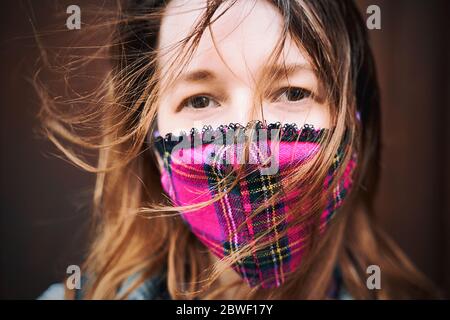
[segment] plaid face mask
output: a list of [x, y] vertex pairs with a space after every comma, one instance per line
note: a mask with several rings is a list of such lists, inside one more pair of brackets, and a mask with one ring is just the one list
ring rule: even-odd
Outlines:
[[[226, 194], [219, 199], [201, 208], [182, 212], [181, 216], [199, 240], [220, 259], [245, 247], [250, 247], [249, 253], [231, 265], [251, 287], [259, 285], [264, 288], [279, 287], [286, 279], [288, 274], [296, 270], [300, 264], [304, 255], [305, 240], [308, 236], [307, 222], [291, 225], [295, 215], [305, 213], [310, 205], [306, 199], [299, 201], [304, 185], [290, 190], [288, 178], [294, 173], [320, 149], [320, 141], [329, 129], [314, 129], [311, 125], [306, 125], [299, 129], [295, 124], [284, 124], [276, 123], [267, 125], [257, 121], [244, 127], [238, 124], [231, 124], [214, 129], [209, 126], [203, 128], [202, 132], [192, 129], [190, 133], [168, 134], [164, 137], [155, 132], [154, 147], [164, 164], [161, 170], [161, 181], [163, 188], [175, 205], [179, 206], [194, 205], [210, 201], [220, 194]], [[322, 232], [335, 212], [341, 205], [352, 184], [352, 173], [356, 164], [356, 155], [349, 161], [344, 173], [334, 189], [329, 191], [335, 172], [340, 168], [347, 142], [344, 138], [323, 183], [323, 191], [329, 194], [320, 216], [320, 228]], [[280, 195], [275, 202], [270, 199], [277, 191]], [[240, 168], [241, 172], [236, 185], [232, 185]], [[266, 242], [262, 248], [255, 248], [255, 243]], [[262, 207], [263, 210], [255, 214], [255, 210]]]

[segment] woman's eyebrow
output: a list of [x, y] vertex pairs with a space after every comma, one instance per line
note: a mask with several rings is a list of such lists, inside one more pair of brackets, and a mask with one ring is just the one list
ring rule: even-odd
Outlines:
[[178, 84], [182, 82], [206, 82], [214, 80], [217, 78], [217, 75], [212, 71], [205, 69], [200, 69], [198, 70], [194, 70], [181, 75], [175, 82], [175, 84]]
[[279, 80], [285, 77], [302, 71], [313, 72], [313, 70], [309, 64], [305, 63], [294, 63], [290, 64], [277, 64], [265, 67], [264, 71], [271, 75], [272, 76], [274, 80]]
[[[310, 65], [306, 63], [297, 63], [284, 65], [278, 64], [264, 67], [265, 71], [272, 75], [275, 80], [279, 80], [286, 76], [288, 76], [301, 71], [313, 71]], [[214, 71], [206, 69], [198, 69], [183, 74], [175, 80], [174, 85], [178, 85], [182, 83], [191, 82], [209, 82], [217, 79], [218, 77]]]

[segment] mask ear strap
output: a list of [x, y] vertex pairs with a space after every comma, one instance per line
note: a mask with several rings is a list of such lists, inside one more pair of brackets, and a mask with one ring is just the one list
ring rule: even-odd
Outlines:
[[[158, 124], [157, 117], [155, 117], [150, 126], [146, 136], [146, 143], [152, 146], [154, 142], [155, 138], [159, 136]], [[163, 162], [159, 153], [157, 152], [151, 152], [151, 155], [155, 162], [158, 168], [162, 168], [163, 164]], [[154, 149], [150, 148], [149, 148], [150, 151]]]
[[152, 140], [160, 135], [159, 133], [157, 117], [155, 117], [155, 118], [152, 122], [147, 133], [147, 139], [146, 139], [148, 143], [152, 143]]

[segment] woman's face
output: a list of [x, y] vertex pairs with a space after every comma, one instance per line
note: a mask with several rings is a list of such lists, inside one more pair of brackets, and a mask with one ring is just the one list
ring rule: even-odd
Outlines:
[[[279, 63], [269, 66], [267, 60], [281, 35], [283, 22], [281, 14], [273, 5], [266, 1], [239, 0], [225, 14], [212, 24], [210, 32], [206, 29], [189, 63], [171, 86], [161, 92], [160, 101], [158, 108], [158, 125], [160, 133], [187, 131], [194, 127], [200, 129], [205, 125], [216, 127], [222, 124], [237, 123], [246, 124], [249, 120], [262, 119], [260, 107], [251, 114], [256, 96], [256, 88], [259, 84], [264, 86], [262, 101], [264, 119], [268, 122], [296, 123], [300, 126], [306, 123], [311, 124], [318, 128], [326, 128], [330, 126], [330, 114], [319, 81], [306, 57], [288, 36]], [[168, 74], [167, 69], [170, 64], [181, 52], [180, 46], [173, 50], [168, 49], [187, 36], [204, 11], [205, 0], [173, 0], [169, 4], [162, 22], [158, 47], [164, 52], [158, 59], [162, 83], [166, 83]], [[278, 80], [271, 83], [261, 83], [263, 70], [269, 70], [274, 75], [279, 75]], [[212, 21], [224, 9], [223, 5], [214, 15]], [[283, 61], [288, 73], [283, 70]]]

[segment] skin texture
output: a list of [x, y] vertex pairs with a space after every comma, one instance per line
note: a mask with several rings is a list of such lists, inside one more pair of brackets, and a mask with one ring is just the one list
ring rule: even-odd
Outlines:
[[[263, 68], [270, 68], [266, 61], [281, 34], [282, 28], [282, 16], [270, 2], [241, 0], [234, 5], [222, 16], [212, 24], [212, 34], [207, 28], [193, 57], [176, 81], [161, 93], [158, 109], [158, 126], [161, 133], [188, 131], [193, 127], [200, 129], [205, 125], [217, 126], [235, 121], [245, 125], [249, 120], [262, 119], [260, 108], [253, 114], [256, 85], [260, 82]], [[324, 101], [319, 82], [305, 56], [289, 37], [285, 45], [279, 65], [296, 65], [295, 70], [286, 77], [283, 72], [281, 79], [275, 83], [266, 83], [262, 100], [264, 118], [268, 122], [295, 122], [300, 126], [305, 123], [324, 128], [329, 127], [330, 117], [328, 107]], [[158, 58], [158, 64], [161, 71], [161, 83], [167, 84], [168, 67], [181, 52], [180, 48], [173, 49], [173, 45], [188, 35], [192, 27], [204, 10], [204, 0], [173, 0], [167, 7], [161, 26], [159, 48], [162, 52]], [[215, 76], [194, 81], [183, 79], [185, 75], [199, 70], [210, 71]], [[314, 93], [314, 98], [301, 93], [306, 93], [305, 89]], [[212, 21], [224, 9], [223, 5], [214, 15]], [[177, 73], [181, 69], [177, 65], [172, 71]]]
[[[181, 130], [188, 131], [194, 127], [200, 129], [205, 125], [217, 126], [234, 122], [245, 124], [250, 120], [263, 118], [260, 109], [252, 116], [251, 112], [254, 107], [255, 88], [261, 80], [262, 68], [269, 68], [267, 60], [281, 35], [282, 27], [282, 16], [270, 2], [242, 0], [238, 2], [212, 25], [212, 35], [207, 28], [192, 58], [176, 82], [161, 92], [158, 110], [158, 126], [161, 134], [172, 132], [177, 133]], [[262, 99], [264, 119], [268, 122], [296, 123], [300, 126], [306, 123], [311, 124], [318, 128], [328, 128], [330, 124], [329, 106], [324, 101], [318, 80], [305, 56], [289, 37], [281, 55], [285, 65], [298, 65], [293, 72], [274, 83], [265, 83], [265, 93]], [[204, 0], [174, 0], [169, 3], [162, 21], [158, 48], [163, 51], [157, 59], [161, 74], [162, 89], [167, 83], [168, 67], [176, 58], [180, 51], [172, 49], [174, 44], [186, 37], [199, 16], [203, 13]], [[185, 75], [200, 70], [205, 70], [213, 73], [214, 77], [192, 81], [181, 80]], [[239, 275], [230, 269], [221, 276], [220, 280], [223, 284], [239, 279]], [[295, 95], [296, 89], [312, 91], [314, 96]], [[226, 292], [223, 298], [231, 298], [236, 292]], [[294, 88], [293, 98], [287, 91], [289, 87]], [[215, 256], [211, 255], [212, 261], [220, 263]], [[221, 12], [219, 7], [212, 20]], [[194, 96], [203, 97], [195, 102]], [[171, 72], [180, 70], [178, 66]], [[203, 108], [193, 108], [199, 105]]]

